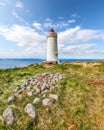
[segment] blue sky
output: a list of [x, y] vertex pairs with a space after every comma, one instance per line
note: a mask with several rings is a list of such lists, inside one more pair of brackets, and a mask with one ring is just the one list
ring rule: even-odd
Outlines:
[[104, 0], [10, 0], [0, 0], [0, 58], [46, 58], [46, 56], [47, 34], [51, 27], [53, 27], [58, 34], [58, 42], [59, 58], [87, 58], [104, 59]]

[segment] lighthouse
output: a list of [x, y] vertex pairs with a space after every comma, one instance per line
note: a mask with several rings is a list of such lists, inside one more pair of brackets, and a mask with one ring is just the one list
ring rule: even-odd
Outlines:
[[57, 33], [53, 30], [55, 29], [51, 28], [49, 34], [48, 32], [47, 41], [47, 62], [59, 63], [58, 62], [58, 53], [57, 40]]

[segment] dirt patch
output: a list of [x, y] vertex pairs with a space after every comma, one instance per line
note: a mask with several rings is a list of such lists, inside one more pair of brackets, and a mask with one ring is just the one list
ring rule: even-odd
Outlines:
[[104, 80], [97, 80], [99, 81], [93, 80], [86, 80], [87, 82], [95, 86], [103, 86], [104, 84]]

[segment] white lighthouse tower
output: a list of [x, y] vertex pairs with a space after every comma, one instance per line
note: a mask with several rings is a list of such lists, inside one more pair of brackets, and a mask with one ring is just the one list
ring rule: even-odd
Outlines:
[[57, 32], [56, 34], [53, 28], [51, 28], [49, 34], [48, 32], [47, 41], [47, 62], [59, 63], [58, 62], [58, 54], [57, 41]]

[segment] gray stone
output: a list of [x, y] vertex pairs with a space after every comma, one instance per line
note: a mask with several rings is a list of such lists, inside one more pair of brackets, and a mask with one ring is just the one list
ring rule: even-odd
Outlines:
[[21, 86], [21, 88], [27, 87], [25, 83], [24, 82]]
[[45, 98], [46, 97], [46, 93], [44, 93], [42, 97]]
[[46, 98], [42, 100], [42, 104], [45, 106], [51, 106], [52, 104], [51, 100], [47, 98]]
[[27, 92], [27, 94], [29, 97], [33, 95], [33, 92], [31, 91], [29, 92]]
[[37, 88], [36, 90], [36, 94], [40, 94], [41, 93], [40, 89]]
[[43, 84], [41, 87], [41, 89], [43, 92], [46, 88], [46, 85], [48, 84], [44, 83]]
[[15, 97], [13, 96], [9, 96], [7, 100], [7, 102], [14, 102], [15, 101]]
[[30, 83], [31, 79], [31, 78], [26, 81], [29, 83]]
[[35, 86], [36, 85], [36, 81], [32, 82], [32, 85]]
[[18, 99], [22, 99], [22, 94], [20, 94], [16, 93], [15, 95]]
[[17, 88], [13, 89], [13, 92], [17, 92], [19, 89], [19, 87], [15, 87]]
[[13, 111], [9, 106], [3, 113], [3, 115], [2, 115], [4, 120], [8, 125], [12, 125], [15, 118]]
[[33, 104], [36, 104], [40, 102], [40, 98], [38, 97], [36, 97], [33, 102]]
[[59, 75], [59, 80], [61, 80], [63, 78], [62, 75]]
[[51, 92], [53, 92], [57, 90], [57, 88], [53, 86], [51, 86], [50, 89]]
[[18, 90], [17, 93], [22, 93], [23, 91], [22, 90]]
[[[14, 91], [17, 93], [22, 93], [26, 88], [27, 90], [27, 91], [31, 91], [33, 89], [35, 90], [35, 94], [39, 94], [48, 89], [50, 89], [52, 91], [56, 90], [54, 88], [50, 88], [51, 85], [57, 83], [61, 78], [62, 80], [62, 75], [57, 73], [56, 74], [48, 73], [42, 73], [44, 74], [40, 74], [30, 78], [25, 82], [21, 85], [21, 88], [16, 88]], [[29, 95], [32, 95], [32, 93], [30, 92]]]
[[47, 82], [46, 90], [47, 89], [51, 88], [50, 87], [50, 84], [49, 86]]
[[49, 92], [49, 90], [45, 89], [47, 90], [45, 90], [40, 94], [45, 94]]
[[26, 88], [29, 84], [29, 82], [26, 81], [25, 84]]
[[26, 88], [21, 88], [22, 93]]
[[28, 115], [28, 116], [32, 118], [36, 118], [36, 108], [30, 103], [28, 103], [24, 109], [24, 110]]
[[56, 101], [58, 101], [58, 95], [54, 94], [51, 94], [48, 96]]

